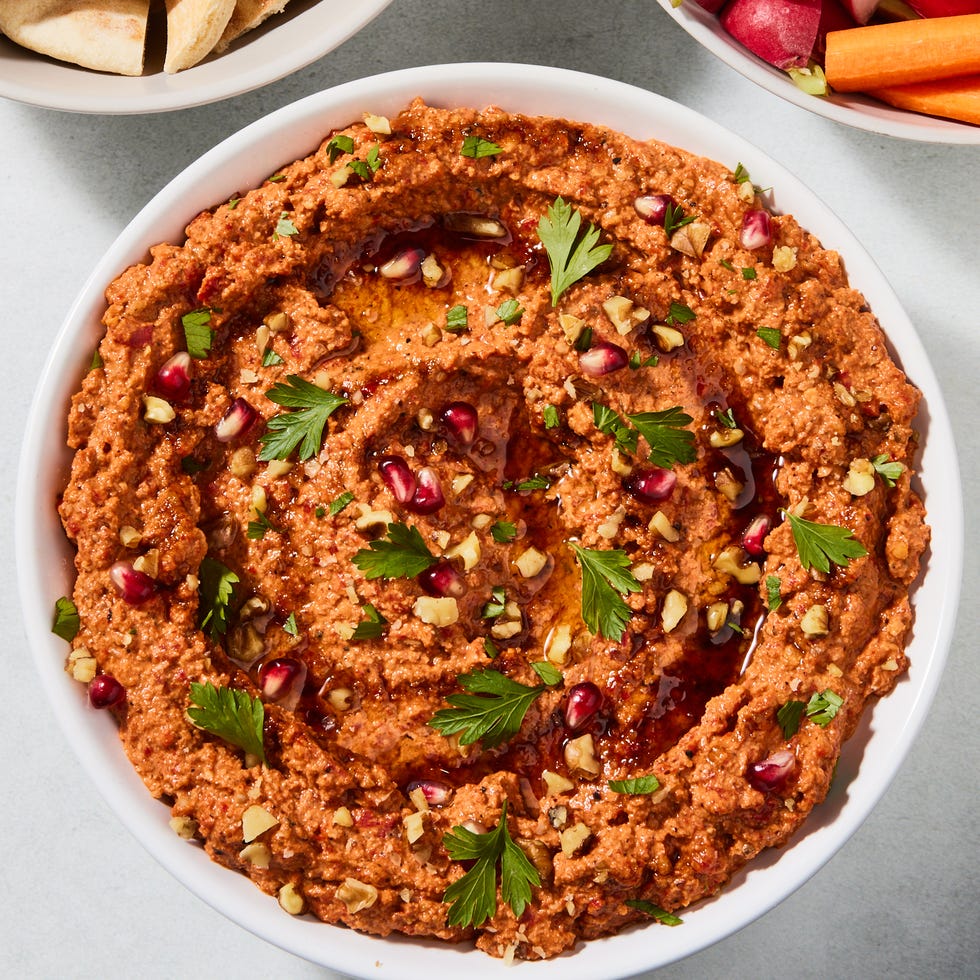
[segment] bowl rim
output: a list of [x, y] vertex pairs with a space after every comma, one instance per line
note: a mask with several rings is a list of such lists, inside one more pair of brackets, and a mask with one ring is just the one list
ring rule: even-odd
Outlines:
[[182, 240], [184, 224], [202, 209], [258, 183], [279, 166], [311, 151], [330, 130], [370, 112], [392, 114], [418, 94], [436, 105], [499, 105], [508, 110], [599, 122], [639, 138], [658, 138], [709, 157], [742, 161], [757, 180], [775, 188], [776, 205], [785, 198], [801, 224], [843, 255], [852, 279], [865, 294], [924, 396], [919, 428], [926, 431], [921, 468], [934, 537], [927, 571], [916, 592], [917, 622], [910, 649], [915, 651], [908, 678], [864, 715], [858, 731], [845, 748], [832, 792], [787, 847], [762, 854], [717, 895], [685, 912], [685, 927], [659, 931], [651, 944], [637, 928], [578, 946], [574, 954], [528, 965], [538, 977], [568, 980], [624, 977], [673, 962], [721, 940], [779, 903], [828, 861], [861, 824], [892, 780], [921, 726], [938, 685], [954, 626], [963, 557], [962, 505], [955, 449], [941, 390], [916, 333], [885, 278], [848, 229], [818, 197], [778, 163], [740, 137], [683, 106], [627, 84], [569, 70], [539, 66], [474, 63], [416, 67], [357, 80], [314, 94], [276, 111], [227, 138], [180, 173], [135, 216], [101, 258], [66, 315], [36, 386], [22, 445], [15, 500], [15, 553], [26, 632], [39, 676], [66, 737], [102, 796], [126, 827], [166, 869], [212, 907], [255, 934], [310, 961], [354, 975], [396, 980], [417, 970], [465, 966], [476, 979], [499, 976], [500, 962], [470, 949], [402, 937], [387, 940], [284, 915], [247, 879], [212, 863], [200, 848], [179, 839], [168, 826], [169, 811], [149, 795], [122, 751], [112, 719], [87, 707], [83, 689], [63, 669], [66, 645], [49, 631], [54, 598], [67, 592], [73, 578], [71, 552], [54, 508], [57, 485], [71, 456], [64, 444], [67, 403], [86, 367], [99, 335], [105, 286], [157, 242]]
[[961, 145], [980, 145], [980, 127], [954, 120], [928, 116], [897, 108], [857, 93], [835, 93], [827, 97], [809, 95], [796, 86], [787, 74], [757, 57], [723, 31], [718, 15], [710, 12], [698, 5], [697, 0], [685, 0], [677, 8], [668, 0], [658, 0], [660, 7], [687, 33], [731, 68], [774, 95], [799, 107], [852, 128], [880, 135], [920, 142]]
[[0, 34], [0, 65], [7, 60], [21, 69], [0, 71], [0, 96], [37, 107], [88, 114], [142, 114], [190, 108], [216, 102], [263, 87], [301, 69], [332, 51], [381, 13], [393, 0], [320, 0], [301, 11], [284, 10], [285, 20], [266, 22], [232, 42], [228, 50], [171, 76], [161, 71], [139, 76], [126, 76], [95, 71], [71, 63], [58, 61], [20, 46]]

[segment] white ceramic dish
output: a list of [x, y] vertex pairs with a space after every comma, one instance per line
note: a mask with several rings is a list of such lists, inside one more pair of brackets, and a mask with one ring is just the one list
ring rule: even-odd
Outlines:
[[111, 717], [87, 708], [83, 687], [64, 674], [65, 643], [49, 632], [54, 599], [72, 589], [72, 554], [54, 508], [70, 462], [64, 436], [67, 406], [100, 336], [104, 286], [158, 241], [180, 241], [185, 222], [200, 210], [260, 181], [277, 167], [312, 150], [329, 130], [359, 118], [363, 112], [394, 113], [417, 94], [438, 105], [499, 105], [511, 110], [603, 123], [639, 138], [654, 136], [733, 165], [740, 160], [760, 183], [774, 188], [775, 202], [844, 256], [852, 283], [864, 292], [889, 335], [893, 348], [923, 392], [921, 482], [934, 532], [928, 570], [915, 595], [916, 625], [909, 676], [868, 715], [843, 754], [832, 791], [791, 846], [764, 856], [717, 897], [685, 912], [683, 926], [671, 929], [654, 924], [582, 946], [572, 955], [520, 967], [531, 980], [592, 980], [627, 976], [682, 958], [736, 931], [782, 900], [822, 866], [861, 824], [894, 776], [920, 726], [938, 684], [953, 627], [962, 560], [961, 500], [951, 431], [940, 391], [917, 335], [880, 272], [843, 224], [798, 180], [750, 144], [695, 113], [648, 92], [596, 77], [551, 68], [471, 64], [411, 69], [349, 83], [284, 108], [226, 140], [178, 176], [137, 215], [99, 263], [65, 320], [40, 380], [27, 427], [17, 486], [16, 551], [26, 624], [39, 675], [75, 751], [108, 803], [147, 849], [190, 889], [238, 924], [302, 957], [359, 977], [399, 980], [409, 976], [465, 975], [474, 980], [510, 976], [503, 964], [473, 950], [399, 938], [383, 940], [284, 914], [247, 880], [210, 862], [203, 851], [179, 839], [168, 826], [169, 810], [149, 796], [122, 753]]
[[330, 52], [380, 13], [392, 0], [291, 0], [285, 11], [235, 41], [227, 51], [179, 73], [167, 75], [162, 70], [134, 77], [101, 73], [51, 59], [20, 47], [0, 35], [0, 96], [36, 106], [85, 113], [116, 114], [137, 114], [173, 110], [211, 103], [256, 89], [298, 70]]
[[855, 128], [893, 137], [924, 142], [973, 145], [980, 145], [980, 126], [922, 115], [898, 109], [859, 94], [835, 94], [826, 98], [808, 95], [798, 88], [787, 75], [754, 55], [731, 37], [722, 29], [718, 16], [703, 9], [693, 0], [683, 0], [681, 6], [674, 8], [669, 0], [658, 0], [661, 7], [693, 38], [741, 75], [772, 93], [806, 110]]

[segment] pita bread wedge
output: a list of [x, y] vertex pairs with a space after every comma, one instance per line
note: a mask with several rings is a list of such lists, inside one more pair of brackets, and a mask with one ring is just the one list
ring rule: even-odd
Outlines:
[[140, 75], [143, 69], [144, 47], [149, 0], [0, 0], [0, 30], [14, 42], [39, 53], [88, 68], [125, 75]]
[[166, 0], [167, 18], [167, 47], [164, 66], [164, 72], [174, 73], [193, 66], [205, 58], [215, 47], [230, 19], [237, 0]]
[[263, 23], [267, 18], [282, 11], [285, 7], [288, 0], [237, 0], [233, 14], [215, 48], [215, 52], [222, 52], [238, 37]]

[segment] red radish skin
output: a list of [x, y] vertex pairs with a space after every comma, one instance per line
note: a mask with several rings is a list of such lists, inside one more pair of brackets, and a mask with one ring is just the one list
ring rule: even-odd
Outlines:
[[817, 38], [812, 56], [822, 64], [826, 46], [826, 36], [829, 32], [837, 30], [851, 29], [859, 25], [845, 6], [846, 0], [823, 0]]
[[718, 13], [724, 5], [725, 0], [696, 0], [699, 6], [712, 13]]
[[821, 12], [821, 0], [730, 0], [721, 13], [720, 22], [726, 32], [759, 57], [782, 70], [792, 67], [806, 67], [816, 42]]
[[906, 0], [910, 7], [924, 18], [931, 18], [964, 15], [980, 13], [980, 0]]

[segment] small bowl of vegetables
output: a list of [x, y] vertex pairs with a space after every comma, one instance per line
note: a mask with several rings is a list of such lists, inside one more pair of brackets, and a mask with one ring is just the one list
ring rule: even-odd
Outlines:
[[660, 4], [696, 40], [738, 72], [774, 94], [822, 116], [870, 132], [925, 142], [980, 145], [980, 0], [659, 0]]

